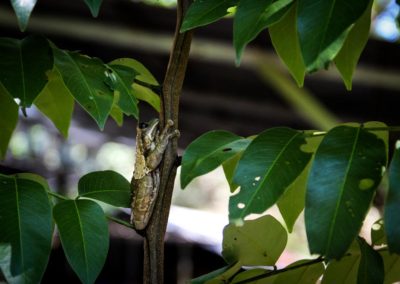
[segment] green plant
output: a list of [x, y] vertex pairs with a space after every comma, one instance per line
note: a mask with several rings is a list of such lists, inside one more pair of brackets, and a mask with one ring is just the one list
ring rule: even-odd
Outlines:
[[[389, 283], [400, 280], [399, 270], [400, 236], [398, 211], [400, 207], [399, 190], [400, 142], [396, 143], [393, 158], [388, 157], [388, 133], [400, 129], [380, 122], [342, 124], [326, 131], [295, 130], [285, 127], [272, 128], [251, 137], [241, 137], [225, 131], [212, 131], [196, 139], [186, 150], [182, 160], [181, 184], [184, 188], [195, 178], [222, 165], [232, 192], [240, 188], [229, 200], [229, 224], [224, 231], [223, 256], [227, 263], [226, 267], [196, 279], [193, 283], [254, 283], [259, 280], [268, 283], [314, 283], [322, 276], [322, 283]], [[0, 153], [3, 157], [17, 121], [19, 107], [24, 111], [33, 104], [45, 114], [66, 138], [75, 101], [94, 118], [101, 130], [109, 115], [121, 125], [125, 114], [138, 118], [137, 100], [145, 100], [159, 112], [162, 125], [169, 119], [178, 124], [179, 102], [191, 41], [191, 29], [217, 21], [231, 12], [234, 17], [233, 31], [237, 65], [239, 64], [246, 45], [267, 27], [275, 49], [300, 87], [306, 74], [327, 67], [333, 62], [340, 73], [346, 86], [350, 90], [354, 69], [368, 38], [373, 0], [333, 1], [297, 0], [222, 0], [197, 0], [190, 4], [178, 0], [177, 28], [169, 64], [163, 84], [159, 85], [149, 71], [136, 60], [124, 58], [105, 63], [99, 59], [60, 49], [47, 39], [39, 36], [29, 36], [22, 40], [4, 38], [0, 39], [0, 108], [1, 112]], [[130, 207], [130, 183], [117, 173], [106, 171], [90, 173], [79, 180], [77, 198], [70, 199], [52, 192], [44, 179], [32, 174], [0, 175], [0, 268], [9, 282], [38, 283], [46, 267], [55, 223], [58, 228], [62, 244], [70, 264], [83, 283], [93, 283], [104, 264], [108, 248], [107, 218], [126, 226], [130, 224], [106, 215], [94, 199], [118, 207]], [[163, 283], [163, 241], [177, 165], [176, 158], [177, 142], [175, 138], [167, 149], [162, 164], [160, 190], [150, 222], [142, 233], [145, 239], [144, 283]], [[320, 257], [310, 260], [300, 260], [283, 269], [260, 269], [259, 266], [274, 266], [285, 247], [288, 233], [292, 232], [294, 223], [303, 209], [310, 252]], [[368, 244], [358, 234], [376, 191], [384, 175], [389, 179], [383, 220], [378, 220], [372, 231], [372, 243]], [[11, 1], [22, 29], [26, 28], [30, 14], [36, 2]], [[251, 213], [262, 213], [274, 204], [278, 206], [288, 229], [269, 215], [250, 221], [244, 219]], [[102, 0], [85, 1], [94, 16], [98, 14]], [[55, 205], [49, 195], [61, 200]]]

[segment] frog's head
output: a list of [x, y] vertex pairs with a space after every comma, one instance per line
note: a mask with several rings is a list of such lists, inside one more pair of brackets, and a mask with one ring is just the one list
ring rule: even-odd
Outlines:
[[141, 132], [141, 136], [144, 148], [147, 150], [150, 149], [152, 144], [155, 140], [156, 136], [158, 132], [159, 120], [157, 119], [152, 119], [151, 121], [147, 122], [143, 122], [139, 124], [139, 129]]

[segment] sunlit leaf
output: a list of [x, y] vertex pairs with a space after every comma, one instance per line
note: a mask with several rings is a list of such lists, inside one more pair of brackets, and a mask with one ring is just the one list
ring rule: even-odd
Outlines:
[[276, 202], [289, 186], [304, 169], [312, 155], [301, 150], [301, 146], [306, 143], [305, 139], [302, 133], [289, 128], [272, 128], [261, 133], [254, 139], [244, 152], [236, 170], [233, 182], [241, 187], [238, 194], [231, 196], [229, 204], [229, 216], [230, 220], [242, 219], [246, 216], [252, 213], [262, 213]]
[[205, 275], [202, 276], [192, 280], [190, 283], [193, 284], [220, 284], [227, 283], [234, 275], [238, 273], [241, 268], [241, 267], [240, 263], [236, 263], [229, 265]]
[[184, 189], [194, 178], [207, 173], [215, 169], [223, 163], [245, 149], [251, 141], [226, 131], [212, 131], [207, 133], [206, 133], [199, 137], [190, 144], [185, 151], [182, 159], [181, 180], [181, 185]]
[[111, 110], [110, 115], [115, 122], [116, 122], [118, 126], [122, 126], [123, 124], [124, 118], [123, 114], [124, 115], [123, 111], [118, 107], [114, 105], [113, 106]]
[[86, 284], [94, 283], [104, 264], [107, 256], [109, 244], [108, 225], [103, 211], [99, 205], [93, 201], [89, 200], [69, 200], [58, 203], [53, 210], [54, 218], [58, 228], [61, 241], [65, 254], [69, 263], [82, 282]]
[[17, 124], [18, 118], [18, 106], [11, 97], [2, 86], [0, 82], [0, 111], [1, 115], [0, 124], [0, 159], [3, 159], [5, 157], [10, 139], [15, 128]]
[[306, 199], [305, 218], [306, 228], [310, 252], [325, 255], [328, 259], [341, 257], [349, 247], [358, 233], [368, 210], [376, 189], [382, 177], [382, 167], [386, 166], [386, 149], [384, 141], [361, 127], [338, 126], [328, 132], [318, 148], [314, 158], [308, 180]]
[[184, 32], [193, 28], [206, 25], [216, 21], [228, 14], [228, 9], [236, 5], [240, 0], [221, 0], [217, 1], [213, 0], [203, 0], [201, 1], [194, 1], [189, 8], [186, 13], [180, 31]]
[[131, 197], [130, 184], [123, 176], [115, 172], [111, 171], [100, 171], [96, 172], [92, 172], [83, 176], [79, 181], [78, 188], [79, 196], [98, 200], [109, 204], [118, 207], [130, 207], [130, 201]]
[[100, 7], [102, 3], [102, 0], [84, 0], [84, 1], [89, 8], [93, 17], [97, 17], [99, 13]]
[[0, 218], [1, 222], [0, 231], [0, 267], [4, 275], [9, 283], [39, 283], [46, 268], [51, 249], [51, 245], [53, 229], [51, 205], [46, 190], [47, 188], [41, 182], [37, 182], [33, 175], [27, 175], [22, 174], [11, 176], [0, 175]]
[[230, 188], [230, 191], [233, 192], [239, 187], [236, 183], [235, 185], [233, 181], [234, 174], [236, 170], [239, 160], [240, 160], [243, 153], [244, 152], [240, 152], [231, 158], [227, 160], [222, 164], [224, 173]]
[[21, 31], [25, 31], [27, 27], [29, 20], [31, 14], [37, 2], [37, 0], [11, 0], [11, 3], [17, 17], [19, 26]]
[[348, 35], [342, 47], [337, 55], [334, 60], [337, 68], [339, 71], [348, 90], [352, 90], [352, 79], [357, 63], [362, 52], [368, 40], [369, 36], [371, 20], [371, 11], [373, 2], [374, 1], [370, 0], [370, 4], [363, 14], [355, 23]]
[[303, 58], [306, 66], [307, 71], [311, 72], [325, 67], [329, 62], [333, 60], [343, 45], [348, 29], [366, 10], [370, 0], [298, 0], [297, 20], [298, 31]]
[[53, 69], [53, 56], [48, 42], [44, 37], [38, 36], [29, 36], [22, 40], [7, 38], [0, 38], [0, 82], [11, 96], [21, 100], [20, 105], [23, 107], [30, 107], [32, 103], [42, 90], [47, 82], [47, 78], [46, 71]]
[[358, 242], [360, 247], [361, 254], [361, 258], [358, 270], [357, 281], [358, 284], [372, 284], [383, 283], [384, 277], [384, 264], [381, 255], [371, 247], [367, 244], [365, 240], [361, 238], [358, 238]]
[[201, 276], [191, 280], [190, 283], [193, 284], [202, 284], [207, 282], [208, 281], [213, 279], [222, 274], [231, 268], [231, 266], [226, 266], [221, 268], [204, 275]]
[[244, 221], [239, 227], [237, 224], [230, 224], [224, 228], [223, 250], [222, 254], [227, 263], [231, 264], [238, 262], [244, 266], [253, 266], [257, 265], [262, 266], [270, 266], [274, 265], [282, 253], [287, 243], [287, 235], [286, 231], [280, 223], [273, 217], [269, 215], [265, 215], [255, 220]]
[[387, 251], [383, 251], [379, 253], [382, 256], [384, 264], [385, 277], [384, 284], [391, 284], [396, 282], [396, 283], [400, 281], [400, 256], [397, 254], [391, 254]]
[[304, 266], [298, 268], [293, 268], [294, 267], [301, 265], [310, 261], [311, 260], [299, 260], [289, 265], [287, 268], [292, 268], [292, 269], [282, 273], [280, 273], [274, 282], [274, 284], [303, 284], [316, 283], [317, 281], [323, 273], [325, 269], [323, 263], [321, 262], [316, 263]]
[[[233, 278], [231, 283], [233, 284], [238, 283], [243, 283], [242, 280], [243, 281], [247, 281], [245, 283], [262, 284], [273, 284], [278, 276], [279, 275], [274, 275], [263, 278], [261, 278], [269, 272], [272, 272], [265, 269], [256, 268], [254, 269], [250, 269], [242, 272], [238, 274]], [[250, 279], [255, 279], [253, 278], [257, 278], [259, 280], [252, 280]]]

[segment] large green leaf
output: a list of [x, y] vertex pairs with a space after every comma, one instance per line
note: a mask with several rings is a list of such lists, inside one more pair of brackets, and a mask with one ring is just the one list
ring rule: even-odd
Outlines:
[[1, 115], [0, 124], [0, 159], [3, 159], [5, 157], [9, 142], [11, 138], [13, 132], [17, 124], [18, 118], [18, 106], [12, 98], [2, 86], [0, 82], [0, 111]]
[[397, 254], [391, 254], [387, 251], [382, 251], [380, 253], [383, 259], [384, 265], [385, 277], [384, 284], [391, 284], [396, 282], [396, 283], [400, 281], [400, 256]]
[[252, 213], [262, 213], [276, 202], [285, 191], [290, 184], [299, 176], [311, 158], [311, 154], [304, 152], [301, 148], [306, 142], [303, 134], [295, 130], [288, 128], [272, 128], [261, 133], [254, 139], [244, 152], [236, 170], [233, 182], [241, 187], [239, 193], [231, 197], [229, 204], [230, 220], [242, 219], [246, 216]]
[[361, 238], [358, 238], [358, 241], [361, 253], [361, 258], [358, 270], [357, 281], [358, 284], [377, 284], [381, 283], [383, 284], [384, 280], [384, 265], [383, 260], [380, 254], [367, 244], [365, 240]]
[[400, 191], [400, 139], [396, 143], [396, 148], [392, 159], [390, 168], [389, 173], [389, 190], [386, 199], [384, 216], [387, 239], [390, 251], [400, 254]]
[[355, 23], [348, 35], [342, 47], [337, 55], [334, 60], [337, 68], [339, 71], [348, 90], [352, 90], [352, 79], [357, 63], [362, 52], [368, 40], [369, 36], [370, 27], [371, 21], [371, 11], [373, 2], [374, 1], [370, 0], [370, 4], [363, 14]]
[[0, 175], [0, 218], [1, 222], [0, 231], [0, 267], [4, 275], [9, 283], [39, 283], [46, 268], [51, 249], [52, 234], [53, 230], [51, 205], [46, 190], [47, 188], [42, 183], [37, 181], [33, 175], [25, 176], [24, 174], [11, 176]]
[[250, 142], [251, 141], [226, 131], [212, 131], [207, 133], [206, 133], [199, 137], [190, 144], [185, 151], [182, 159], [181, 180], [181, 187], [185, 188], [194, 178], [207, 173], [215, 169], [223, 163], [228, 160], [247, 147]]
[[[316, 283], [325, 270], [322, 262], [321, 262], [293, 269], [280, 274], [278, 276], [274, 282], [274, 284], [303, 284]], [[289, 265], [287, 268], [291, 268], [309, 262], [309, 260], [299, 260]]]
[[29, 36], [22, 40], [7, 38], [0, 38], [0, 82], [12, 97], [20, 99], [20, 105], [23, 107], [30, 107], [35, 98], [37, 97], [47, 82], [46, 71], [53, 69], [53, 56], [48, 42], [44, 37], [38, 36]]
[[365, 11], [370, 1], [368, 0], [298, 0], [298, 9], [297, 13], [298, 23], [298, 31], [303, 58], [306, 66], [307, 71], [311, 72], [325, 67], [338, 53], [342, 46], [349, 28]]
[[84, 0], [84, 1], [89, 8], [93, 17], [97, 17], [99, 13], [100, 7], [102, 3], [102, 0]]
[[261, 31], [279, 21], [288, 10], [290, 8], [290, 4], [294, 0], [280, 0], [276, 1], [270, 0], [260, 0], [256, 1], [252, 0], [241, 0], [237, 8], [234, 20], [233, 35], [233, 39], [236, 52], [236, 61], [239, 63], [244, 50], [245, 46], [257, 36]]
[[295, 2], [290, 8], [286, 15], [283, 16], [282, 20], [281, 20], [269, 28], [269, 32], [273, 46], [279, 57], [284, 63], [287, 67], [289, 71], [296, 81], [299, 86], [303, 86], [304, 82], [305, 72], [305, 67], [302, 56], [300, 48], [299, 40], [297, 30], [297, 20], [296, 16], [297, 10], [297, 2]]
[[213, 0], [201, 0], [199, 1], [194, 1], [189, 8], [186, 13], [180, 31], [184, 32], [193, 28], [206, 25], [216, 21], [228, 14], [228, 9], [236, 5], [240, 0], [221, 0], [217, 1]]
[[16, 0], [11, 0], [11, 3], [17, 17], [19, 26], [21, 31], [25, 31], [27, 27], [30, 16], [37, 2], [37, 0], [30, 0], [26, 1]]
[[113, 90], [106, 84], [107, 80], [108, 71], [105, 65], [97, 58], [92, 58], [76, 53], [69, 52], [58, 49], [54, 47], [55, 63], [61, 75], [66, 86], [79, 104], [94, 118], [101, 129], [103, 129], [107, 118], [111, 110], [113, 102]]
[[223, 235], [224, 235], [223, 244], [223, 249], [222, 254], [227, 263], [231, 264], [239, 262], [243, 266], [270, 266], [274, 265], [282, 253], [287, 243], [287, 235], [286, 231], [280, 223], [273, 217], [269, 215], [265, 215], [255, 220], [244, 221], [239, 227], [235, 224], [230, 224], [224, 228]]
[[71, 94], [68, 89], [67, 89], [57, 68], [55, 68], [50, 72], [48, 72], [48, 77], [49, 81], [38, 97], [35, 99], [34, 103], [39, 110], [50, 119], [64, 137], [67, 138], [70, 124], [74, 107], [74, 100]]
[[384, 141], [361, 127], [338, 126], [328, 132], [318, 148], [314, 158], [308, 180], [306, 199], [305, 220], [310, 252], [325, 255], [329, 258], [340, 258], [346, 251], [358, 233], [368, 210], [376, 189], [382, 177], [382, 168], [386, 166], [386, 149]]
[[121, 175], [115, 172], [111, 171], [99, 171], [87, 174], [80, 179], [78, 185], [79, 196], [84, 197], [95, 199], [109, 204], [118, 207], [122, 207], [129, 208], [130, 206], [131, 193], [130, 188], [130, 183]]
[[53, 210], [54, 218], [56, 222], [64, 251], [69, 263], [80, 279], [84, 283], [94, 283], [104, 264], [107, 256], [109, 244], [108, 226], [106, 218], [103, 211], [99, 205], [93, 201], [89, 200], [68, 200], [57, 204]]

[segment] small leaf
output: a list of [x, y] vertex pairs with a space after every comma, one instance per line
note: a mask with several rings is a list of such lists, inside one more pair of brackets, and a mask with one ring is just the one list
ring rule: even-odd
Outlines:
[[37, 2], [37, 0], [30, 0], [26, 1], [16, 0], [11, 0], [11, 3], [17, 17], [19, 26], [21, 31], [25, 31], [27, 27], [30, 16]]
[[238, 262], [244, 266], [270, 266], [274, 265], [282, 253], [287, 243], [287, 235], [286, 231], [280, 223], [273, 217], [269, 215], [265, 215], [255, 220], [244, 221], [241, 226], [237, 226], [234, 224], [230, 224], [224, 228], [223, 250], [222, 254], [227, 263], [231, 264]]
[[337, 68], [339, 71], [348, 90], [352, 90], [352, 79], [357, 63], [362, 52], [368, 40], [369, 36], [371, 20], [371, 11], [373, 2], [374, 1], [370, 0], [369, 6], [364, 12], [362, 16], [357, 20], [349, 33], [342, 47], [337, 55], [334, 60]]
[[117, 207], [122, 207], [129, 208], [130, 206], [131, 193], [130, 188], [130, 183], [121, 175], [115, 172], [111, 171], [99, 171], [87, 174], [80, 179], [78, 185], [79, 196], [98, 200]]
[[384, 217], [385, 223], [385, 228], [389, 250], [392, 252], [400, 254], [400, 214], [399, 216], [400, 208], [400, 139], [396, 143], [396, 147], [391, 163], [389, 173], [389, 190], [387, 194], [385, 205]]
[[334, 260], [330, 261], [327, 267], [322, 280], [322, 284], [338, 284], [336, 283], [345, 284], [352, 284], [357, 283], [357, 277], [358, 269], [360, 261], [360, 257], [359, 253], [354, 255], [346, 256], [339, 260]]
[[396, 283], [400, 281], [400, 256], [397, 254], [391, 254], [387, 251], [381, 251], [380, 254], [382, 256], [384, 264], [385, 277], [384, 284], [389, 284]]
[[310, 252], [324, 255], [329, 259], [342, 257], [357, 235], [368, 210], [376, 189], [382, 177], [382, 169], [386, 164], [386, 149], [384, 141], [361, 127], [339, 126], [329, 131], [325, 136], [315, 154], [308, 180], [306, 199], [305, 216], [306, 228]]
[[57, 68], [54, 68], [52, 72], [48, 72], [49, 81], [38, 97], [35, 99], [34, 103], [39, 110], [50, 119], [64, 137], [67, 138], [70, 124], [74, 107], [74, 101], [72, 96], [68, 89], [67, 89]]
[[5, 91], [0, 82], [0, 111], [1, 115], [0, 124], [0, 159], [3, 159], [5, 157], [12, 134], [17, 124], [18, 118], [18, 106], [9, 94]]
[[373, 246], [375, 246], [386, 245], [387, 243], [385, 232], [383, 219], [379, 219], [372, 225], [371, 230], [371, 241]]
[[367, 244], [365, 240], [361, 238], [358, 238], [358, 242], [360, 247], [361, 254], [361, 258], [358, 270], [357, 283], [360, 284], [378, 284], [384, 282], [384, 264], [381, 255]]
[[201, 284], [205, 283], [210, 280], [227, 271], [231, 266], [226, 266], [221, 268], [204, 275], [201, 276], [191, 280], [190, 283], [193, 284]]
[[333, 60], [343, 45], [349, 28], [366, 10], [370, 0], [298, 0], [297, 21], [298, 31], [303, 58], [308, 72], [311, 72], [325, 67], [329, 62]]
[[[293, 269], [280, 274], [278, 276], [274, 282], [274, 284], [288, 284], [286, 283], [295, 284], [303, 284], [316, 283], [321, 276], [324, 272], [324, 266], [322, 262], [321, 262]], [[311, 260], [299, 260], [289, 265], [287, 268], [291, 268], [301, 264], [309, 262]]]
[[100, 7], [102, 3], [102, 0], [84, 0], [84, 1], [89, 8], [93, 17], [97, 17], [99, 13]]
[[239, 152], [244, 150], [251, 141], [226, 131], [212, 131], [202, 135], [190, 144], [185, 151], [182, 159], [181, 180], [181, 185], [184, 189], [194, 178], [207, 173], [215, 169], [223, 163], [234, 156]]
[[123, 111], [117, 106], [113, 105], [112, 109], [111, 110], [110, 115], [115, 122], [116, 122], [118, 126], [122, 126], [123, 124], [124, 119], [123, 115], [124, 115]]
[[188, 30], [192, 29], [196, 27], [207, 25], [220, 19], [228, 14], [228, 9], [234, 6], [236, 6], [239, 0], [222, 0], [218, 1], [212, 0], [203, 0], [201, 1], [195, 1], [191, 4], [184, 17], [180, 32], [184, 32]]
[[297, 2], [295, 2], [290, 8], [288, 12], [283, 17], [280, 21], [273, 25], [269, 28], [269, 32], [273, 46], [279, 57], [284, 63], [287, 67], [289, 71], [296, 81], [299, 87], [302, 87], [304, 83], [305, 71], [305, 67], [302, 56], [300, 48], [299, 40], [297, 32], [297, 20], [296, 16], [297, 8]]
[[242, 219], [246, 216], [252, 213], [262, 213], [276, 202], [289, 186], [304, 169], [311, 157], [311, 154], [301, 151], [301, 146], [306, 143], [302, 133], [289, 128], [273, 128], [263, 132], [256, 137], [246, 149], [237, 167], [233, 182], [241, 187], [238, 194], [231, 196], [229, 204], [229, 216], [230, 220]]
[[7, 38], [0, 38], [0, 82], [12, 97], [20, 99], [22, 107], [30, 107], [32, 103], [42, 90], [47, 82], [46, 71], [53, 69], [53, 56], [48, 42], [44, 37], [38, 36], [29, 36], [22, 40]]
[[33, 175], [28, 175], [21, 174], [12, 176], [0, 175], [0, 218], [1, 222], [0, 231], [0, 267], [4, 275], [9, 283], [39, 283], [46, 268], [51, 249], [52, 235], [53, 231], [51, 205], [46, 191], [47, 185], [44, 187], [42, 183], [36, 181]]
[[207, 274], [194, 279], [189, 283], [193, 284], [217, 284], [226, 283], [230, 279], [239, 271], [241, 267], [240, 264], [236, 263], [234, 264], [233, 264], [211, 272]]
[[255, 38], [261, 31], [279, 21], [289, 9], [290, 5], [293, 0], [281, 0], [277, 1], [269, 0], [260, 0], [256, 1], [252, 0], [241, 0], [237, 8], [234, 20], [233, 35], [234, 39], [233, 39], [236, 52], [236, 60], [238, 64], [241, 59], [245, 46]]
[[240, 152], [231, 158], [227, 160], [222, 164], [224, 172], [226, 178], [230, 188], [230, 192], [234, 192], [239, 186], [233, 182], [233, 180], [234, 174], [237, 168], [237, 166], [242, 156], [243, 152]]
[[62, 245], [66, 256], [69, 263], [82, 282], [86, 284], [94, 283], [102, 268], [106, 259], [109, 245], [108, 226], [104, 213], [100, 206], [96, 203], [90, 200], [69, 200], [58, 203], [53, 210], [54, 218], [58, 227]]
[[[260, 277], [263, 275], [267, 275], [267, 272], [272, 272], [265, 269], [256, 268], [252, 269], [246, 270], [236, 275], [233, 279], [231, 283], [233, 284], [238, 283], [243, 283], [264, 284], [273, 284], [278, 276], [279, 275], [274, 275], [263, 278], [262, 279], [250, 282], [249, 281], [255, 277]], [[242, 281], [246, 281], [247, 282], [242, 282]]]

